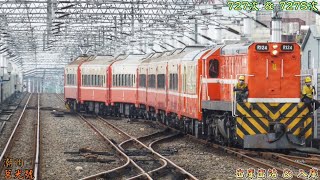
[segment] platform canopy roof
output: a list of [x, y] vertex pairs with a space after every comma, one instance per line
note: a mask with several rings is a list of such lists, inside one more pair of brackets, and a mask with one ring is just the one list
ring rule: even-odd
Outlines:
[[77, 56], [84, 53], [99, 54], [107, 55], [121, 53], [130, 47], [145, 54], [145, 49], [140, 49], [144, 44], [150, 49], [155, 40], [160, 40], [156, 43], [164, 43], [166, 39], [175, 39], [180, 36], [185, 36], [185, 32], [191, 34], [198, 34], [203, 37], [201, 33], [195, 30], [194, 26], [214, 26], [229, 30], [228, 25], [241, 21], [243, 17], [247, 16], [244, 12], [242, 16], [222, 12], [223, 7], [227, 8], [226, 1], [222, 0], [71, 0], [67, 1], [53, 0], [0, 0], [0, 54], [4, 54], [10, 61], [16, 63], [26, 75], [31, 75], [39, 73], [45, 73], [54, 75], [68, 63]]

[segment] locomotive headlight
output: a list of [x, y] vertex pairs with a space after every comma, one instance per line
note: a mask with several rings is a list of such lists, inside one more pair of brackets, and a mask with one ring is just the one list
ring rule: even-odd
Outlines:
[[272, 46], [274, 48], [272, 49], [277, 49], [278, 48], [278, 44], [277, 46], [276, 44]]
[[275, 57], [278, 53], [278, 51], [277, 50], [273, 50], [272, 53]]

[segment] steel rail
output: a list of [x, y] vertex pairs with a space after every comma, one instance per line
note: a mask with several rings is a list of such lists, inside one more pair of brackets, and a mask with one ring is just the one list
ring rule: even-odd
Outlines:
[[[129, 165], [131, 162], [132, 164], [132, 159], [124, 153], [100, 131], [91, 123], [85, 118], [79, 114], [77, 115], [84, 121], [96, 132], [105, 140], [115, 149], [118, 154], [122, 156], [126, 159], [126, 163], [123, 165], [113, 169], [106, 171], [93, 175], [80, 179], [82, 180], [92, 180], [97, 178], [98, 177], [104, 176], [113, 172], [123, 169]], [[147, 179], [152, 179], [151, 177], [144, 172], [141, 168], [137, 167], [142, 173], [143, 174], [149, 178]], [[136, 166], [135, 162], [133, 165]]]
[[37, 137], [36, 144], [36, 152], [35, 161], [34, 172], [34, 176], [35, 180], [39, 179], [38, 178], [39, 170], [39, 165], [40, 149], [40, 95], [38, 92], [38, 101], [37, 116], [38, 116], [37, 121], [37, 126], [36, 139]]
[[[189, 135], [187, 135], [188, 138], [195, 141], [218, 150], [222, 150], [227, 153], [235, 156], [241, 160], [242, 161], [250, 164], [256, 167], [267, 169], [275, 169], [282, 174], [285, 172], [281, 169], [270, 164], [262, 162], [258, 160], [247, 155], [246, 156], [247, 151], [241, 152], [241, 150], [236, 150], [233, 148], [226, 147], [221, 145], [210, 143], [205, 140], [199, 139], [193, 136]], [[297, 176], [293, 175], [292, 179], [298, 180], [299, 179]]]
[[[89, 176], [83, 178], [80, 180], [96, 180], [96, 178], [102, 177], [108, 174], [124, 169], [128, 166], [129, 166], [130, 162], [131, 162], [129, 157], [124, 153], [108, 138], [91, 123], [85, 118], [82, 115], [78, 114], [77, 114], [80, 119], [82, 120], [96, 132], [100, 136], [116, 151], [118, 155], [124, 157], [126, 162], [123, 165], [110, 170], [99, 173]], [[57, 97], [63, 102], [64, 102], [64, 99], [58, 94], [56, 94]]]
[[[38, 93], [37, 100], [38, 107], [37, 110], [37, 124], [36, 135], [35, 139], [36, 139], [35, 145], [34, 164], [34, 179], [36, 180], [40, 178], [38, 178], [39, 172], [39, 166], [40, 148], [40, 106], [39, 101], [40, 103], [40, 97]], [[9, 148], [11, 144], [12, 146], [13, 139], [16, 134], [18, 127], [25, 113], [25, 111], [28, 106], [30, 100], [33, 94], [31, 93], [28, 98], [26, 103], [20, 115], [16, 125], [13, 130], [2, 153], [0, 157], [0, 159], [1, 169], [3, 166], [3, 159], [9, 152]]]
[[[188, 176], [189, 178], [190, 179], [197, 180], [197, 178], [193, 176], [193, 175], [182, 168], [171, 161], [160, 154], [144, 144], [136, 138], [131, 136], [122, 130], [115, 126], [110, 123], [103, 118], [99, 116], [97, 117], [102, 120], [114, 129], [118, 129], [116, 130], [126, 135], [127, 136], [131, 137], [130, 141], [133, 141], [139, 144], [143, 147], [149, 150], [152, 154], [156, 155], [160, 159], [162, 159], [168, 162], [168, 164], [169, 164], [180, 171], [183, 174]], [[126, 141], [128, 141], [127, 139]]]
[[276, 160], [281, 163], [295, 167], [301, 169], [308, 171], [311, 169], [317, 168], [315, 167], [292, 160], [287, 157], [281, 155], [281, 154], [269, 152], [260, 152], [261, 156], [267, 159], [272, 160]]
[[[276, 168], [269, 164], [261, 162], [249, 156], [259, 157], [259, 156], [265, 159], [273, 159], [283, 164], [289, 165], [298, 168], [308, 171], [311, 169], [317, 169], [317, 167], [315, 167], [308, 165], [309, 163], [313, 165], [317, 165], [320, 163], [319, 161], [320, 155], [314, 154], [308, 154], [306, 155], [310, 158], [296, 157], [282, 154], [278, 153], [268, 152], [257, 152], [249, 150], [237, 149], [239, 148], [226, 147], [221, 145], [210, 143], [204, 140], [196, 138], [196, 137], [189, 135], [187, 135], [187, 137], [195, 141], [214, 148], [220, 150], [222, 150], [239, 158], [243, 161], [255, 166], [259, 167], [268, 168], [273, 168], [277, 169], [278, 172], [283, 173], [283, 170], [279, 168]], [[151, 149], [153, 145], [163, 140], [159, 138], [159, 140], [150, 144]], [[179, 132], [176, 129], [169, 127], [171, 130]], [[294, 175], [292, 179], [299, 179], [298, 177]], [[160, 123], [157, 123], [164, 127], [168, 127]], [[304, 161], [304, 163], [296, 162], [295, 160], [299, 161]]]
[[14, 128], [8, 140], [4, 149], [3, 150], [1, 155], [0, 156], [0, 162], [1, 166], [0, 167], [3, 167], [3, 159], [6, 154], [9, 147], [15, 134], [16, 134], [16, 131], [19, 125], [22, 118], [27, 107], [29, 102], [32, 95], [32, 92], [29, 96], [25, 105], [22, 112], [21, 113], [15, 127]]

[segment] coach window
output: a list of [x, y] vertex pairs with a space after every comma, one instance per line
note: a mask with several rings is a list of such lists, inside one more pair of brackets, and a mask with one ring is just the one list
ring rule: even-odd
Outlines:
[[129, 87], [130, 85], [130, 75], [128, 74], [126, 74], [126, 86]]
[[94, 81], [93, 75], [88, 75], [90, 76], [89, 83], [90, 81], [90, 86], [94, 85], [93, 84], [93, 79]]
[[132, 80], [131, 78], [131, 74], [128, 74], [128, 86], [131, 87], [132, 83], [131, 79]]
[[125, 83], [126, 81], [125, 86], [127, 86], [128, 88], [129, 84], [129, 80], [128, 76], [130, 75], [126, 74], [125, 77]]
[[134, 73], [133, 78], [133, 83], [135, 86], [136, 80], [135, 74]]
[[124, 86], [125, 84], [125, 75], [123, 74], [121, 74], [122, 81], [121, 86]]
[[93, 82], [94, 78], [93, 75], [88, 75], [90, 76], [89, 83], [90, 81], [90, 86], [94, 85], [93, 84]]
[[86, 75], [86, 86], [89, 86], [89, 75]]
[[121, 86], [124, 86], [124, 82], [126, 80], [123, 78], [125, 78], [123, 73], [122, 75], [121, 73]]
[[139, 87], [146, 87], [146, 75], [144, 74], [140, 74], [139, 77]]
[[134, 85], [134, 75], [132, 73], [131, 78], [131, 87], [135, 86]]
[[86, 75], [86, 86], [89, 86], [89, 75]]
[[94, 86], [95, 80], [95, 79], [94, 75], [91, 75], [91, 86]]
[[90, 76], [88, 75], [86, 75], [86, 86], [89, 86], [89, 80]]
[[66, 80], [66, 84], [69, 85], [69, 74], [67, 74]]
[[157, 77], [157, 88], [160, 89], [165, 89], [165, 75], [163, 74], [158, 74]]
[[116, 85], [114, 86], [118, 87], [119, 85], [119, 77], [117, 73], [116, 76]]
[[148, 87], [151, 88], [155, 88], [155, 75], [153, 74], [149, 75], [148, 76]]
[[84, 83], [84, 78], [83, 80], [84, 76], [83, 74], [81, 77], [82, 82], [81, 80], [81, 85], [85, 84]]
[[102, 75], [101, 78], [101, 87], [103, 87], [105, 83], [105, 75]]
[[115, 75], [115, 79], [116, 83], [115, 85], [117, 88], [118, 84], [118, 75]]
[[215, 59], [214, 60], [210, 60], [209, 63], [209, 77], [212, 78], [217, 78], [219, 74], [219, 61]]
[[117, 86], [120, 86], [121, 82], [121, 78], [120, 74], [116, 75], [119, 76], [117, 78], [117, 82], [118, 80]]
[[123, 81], [123, 82], [122, 86], [126, 86], [126, 76], [128, 75], [124, 74], [122, 75]]
[[123, 84], [122, 79], [123, 75], [119, 74], [119, 80], [120, 78], [119, 82], [119, 86], [122, 86], [122, 82]]
[[174, 90], [178, 90], [178, 74], [174, 74], [174, 77], [173, 75], [174, 79], [173, 84], [174, 82], [173, 87]]
[[72, 73], [71, 78], [71, 83], [73, 86], [74, 82], [74, 77]]
[[118, 78], [116, 74], [115, 77], [115, 86], [118, 86]]

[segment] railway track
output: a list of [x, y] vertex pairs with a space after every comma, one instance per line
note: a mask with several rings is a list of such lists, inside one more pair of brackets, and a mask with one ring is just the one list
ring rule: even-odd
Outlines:
[[28, 179], [32, 178], [35, 179], [39, 179], [39, 169], [40, 147], [40, 94], [30, 94], [25, 105], [13, 130], [1, 154], [0, 159], [0, 168], [1, 176], [3, 176], [7, 179], [12, 178], [18, 179], [21, 178]]
[[[236, 157], [241, 160], [255, 167], [259, 168], [263, 168], [267, 170], [270, 169], [276, 169], [278, 173], [279, 177], [284, 173], [289, 172], [284, 169], [279, 168], [270, 163], [263, 162], [259, 159], [264, 159], [270, 162], [276, 162], [283, 165], [292, 167], [292, 168], [296, 169], [300, 172], [303, 170], [309, 175], [310, 170], [318, 170], [320, 167], [320, 155], [316, 154], [304, 153], [302, 154], [304, 157], [296, 155], [287, 155], [282, 153], [270, 152], [260, 152], [229, 147], [224, 146], [212, 143], [205, 140], [199, 139], [191, 135], [186, 135], [189, 139], [193, 141], [218, 150], [221, 150]], [[151, 148], [157, 144], [167, 140], [172, 137], [164, 137], [151, 143], [150, 146]], [[293, 173], [291, 179], [302, 179], [294, 174]], [[173, 131], [179, 131], [172, 128], [169, 128]], [[164, 127], [168, 127], [164, 125], [160, 123]], [[147, 122], [144, 119], [143, 122]]]
[[[163, 174], [170, 174], [170, 167], [173, 163], [173, 169], [175, 164], [171, 161], [167, 161], [167, 158], [162, 158], [160, 154], [152, 148], [157, 144], [163, 142], [175, 137], [179, 134], [179, 131], [171, 128], [145, 136], [137, 138], [131, 136], [111, 124], [99, 116], [99, 120], [104, 121], [105, 124], [115, 131], [122, 135], [126, 140], [119, 144], [119, 149], [125, 153], [127, 159], [126, 166], [122, 170], [118, 169], [105, 172], [104, 177], [114, 177], [115, 172], [121, 173], [127, 167], [131, 164], [131, 169], [134, 166], [140, 170], [140, 174], [130, 178], [146, 178], [148, 179], [157, 177], [158, 180]], [[277, 162], [284, 165], [292, 167], [299, 170], [303, 170], [307, 173], [312, 169], [319, 169], [320, 165], [320, 156], [315, 154], [305, 154], [306, 157], [270, 152], [258, 152], [222, 146], [202, 140], [190, 135], [185, 135], [191, 140], [213, 148], [219, 150], [223, 151], [234, 156], [240, 160], [258, 168], [263, 168], [267, 170], [276, 170], [279, 177], [287, 171], [267, 162]], [[139, 154], [150, 154], [148, 158], [145, 157], [133, 156]], [[302, 179], [293, 173], [291, 179]], [[104, 176], [91, 176], [86, 179], [92, 179]], [[258, 159], [261, 158], [269, 161], [262, 161]], [[149, 166], [144, 163], [142, 162], [149, 162]], [[192, 176], [185, 178], [186, 179], [192, 179]], [[173, 174], [177, 178], [179, 174]], [[163, 179], [170, 178], [164, 176]], [[150, 150], [149, 153], [145, 150]], [[181, 173], [181, 174], [186, 175], [185, 173]], [[168, 128], [164, 125], [165, 128]]]
[[[116, 168], [87, 177], [83, 178], [84, 179], [110, 178], [143, 179], [157, 179], [161, 176], [164, 178], [171, 176], [172, 178], [197, 179], [197, 178], [174, 163], [160, 154], [156, 152], [151, 148], [147, 146], [142, 142], [136, 138], [131, 136], [125, 132], [118, 128], [114, 126], [107, 121], [101, 117], [96, 118], [117, 133], [125, 139], [126, 139], [117, 146], [113, 140], [111, 140], [86, 118], [80, 114], [78, 114], [80, 118], [84, 121], [100, 136], [112, 147], [119, 157], [123, 157], [121, 158], [124, 159], [124, 164]], [[160, 135], [152, 134], [151, 133], [150, 137], [146, 136], [139, 139], [149, 139], [154, 136], [158, 137]], [[58, 94], [59, 99], [63, 100], [63, 98]], [[152, 163], [152, 165], [144, 163], [146, 162]], [[142, 154], [142, 156], [135, 156], [138, 154]]]

